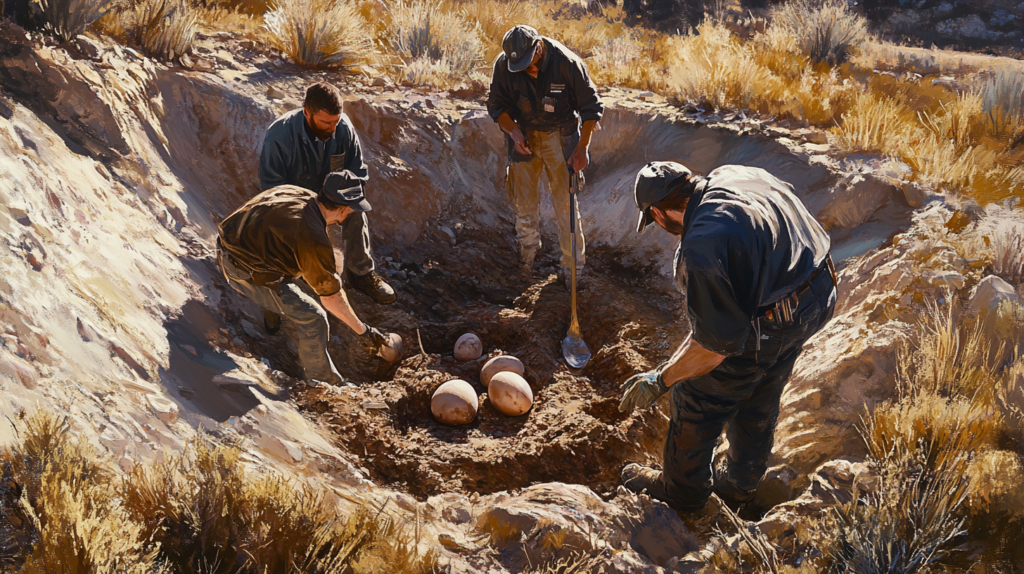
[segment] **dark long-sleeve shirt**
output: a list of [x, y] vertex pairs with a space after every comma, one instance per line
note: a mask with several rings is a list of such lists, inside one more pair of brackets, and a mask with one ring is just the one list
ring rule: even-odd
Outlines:
[[707, 349], [728, 356], [743, 352], [752, 328], [751, 322], [759, 308], [775, 303], [801, 286], [822, 263], [830, 248], [830, 237], [792, 191], [792, 187], [761, 168], [727, 164], [711, 172], [705, 184], [698, 186], [686, 207], [683, 224], [684, 232], [675, 255], [676, 279], [687, 294], [687, 309], [695, 340]]
[[306, 121], [301, 108], [284, 114], [274, 121], [267, 130], [260, 156], [259, 173], [261, 188], [265, 190], [282, 185], [295, 185], [317, 192], [321, 190], [327, 175], [333, 171], [348, 170], [365, 181], [368, 177], [368, 171], [363, 159], [360, 143], [349, 118], [343, 113], [332, 137], [325, 142], [319, 141], [306, 126]]
[[513, 73], [508, 70], [506, 57], [503, 52], [495, 61], [487, 106], [489, 114], [495, 122], [506, 111], [524, 130], [551, 131], [591, 120], [600, 121], [604, 108], [583, 61], [562, 44], [543, 36], [545, 51], [540, 63], [537, 79], [532, 77], [524, 71]]

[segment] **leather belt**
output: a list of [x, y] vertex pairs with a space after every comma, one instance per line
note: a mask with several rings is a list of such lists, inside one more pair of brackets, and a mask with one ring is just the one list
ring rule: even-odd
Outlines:
[[808, 278], [804, 283], [791, 293], [772, 305], [764, 307], [759, 310], [758, 316], [773, 324], [789, 324], [793, 322], [793, 313], [798, 307], [801, 300], [811, 288], [812, 283], [824, 272], [828, 272], [831, 277], [833, 286], [838, 286], [838, 281], [831, 255], [827, 254], [823, 262]]

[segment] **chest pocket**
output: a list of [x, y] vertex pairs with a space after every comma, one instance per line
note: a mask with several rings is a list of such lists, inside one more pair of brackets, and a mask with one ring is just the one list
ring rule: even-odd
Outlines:
[[565, 109], [567, 102], [566, 84], [562, 83], [552, 83], [549, 87], [548, 93], [544, 99], [544, 111], [548, 113], [555, 113], [560, 112]]
[[340, 171], [344, 170], [347, 163], [347, 154], [332, 154], [330, 157], [330, 172]]

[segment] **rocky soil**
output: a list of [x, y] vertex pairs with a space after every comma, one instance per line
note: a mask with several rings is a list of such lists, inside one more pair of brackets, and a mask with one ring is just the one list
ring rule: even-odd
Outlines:
[[[242, 445], [254, 467], [324, 484], [347, 506], [371, 500], [422, 532], [421, 544], [440, 548], [443, 566], [453, 571], [516, 572], [579, 549], [602, 557], [593, 572], [688, 571], [701, 564], [711, 524], [687, 525], [665, 506], [617, 489], [617, 472], [626, 461], [658, 463], [667, 405], [626, 417], [616, 411], [620, 381], [665, 359], [687, 330], [682, 301], [667, 275], [673, 238], [653, 231], [637, 237], [630, 189], [637, 169], [651, 159], [677, 159], [705, 172], [725, 162], [762, 166], [788, 180], [832, 234], [834, 255], [841, 262], [840, 309], [834, 322], [809, 343], [786, 393], [771, 473], [760, 496], [770, 505], [787, 502], [761, 522], [762, 529], [783, 538], [799, 517], [822, 511], [864, 470], [854, 425], [865, 406], [892, 396], [893, 351], [930, 299], [966, 298], [992, 267], [982, 240], [1018, 218], [1009, 208], [968, 206], [905, 183], [906, 166], [878, 157], [837, 157], [821, 131], [782, 128], [748, 110], [707, 110], [636, 91], [602, 90], [609, 110], [592, 148], [593, 162], [581, 199], [590, 262], [580, 301], [581, 328], [596, 356], [582, 371], [570, 371], [558, 357], [568, 318], [568, 295], [556, 279], [555, 229], [545, 206], [544, 250], [530, 282], [515, 278], [517, 243], [503, 188], [505, 148], [501, 134], [484, 113], [478, 93], [429, 93], [357, 78], [303, 72], [229, 35], [206, 36], [190, 68], [165, 66], [103, 39], [89, 39], [95, 51], [63, 48], [13, 27], [0, 28], [0, 243], [1, 409], [9, 420], [39, 404], [67, 413], [76, 431], [126, 468], [161, 459], [201, 429]], [[345, 327], [333, 322], [331, 351], [350, 386], [309, 389], [300, 382], [290, 337], [264, 333], [256, 307], [227, 288], [213, 261], [215, 223], [258, 190], [255, 165], [263, 130], [278, 113], [298, 107], [304, 83], [321, 76], [341, 84], [371, 167], [374, 243], [381, 270], [399, 289], [399, 303], [384, 308], [352, 293], [359, 316], [405, 338], [405, 356], [396, 366], [361, 354]], [[524, 417], [501, 416], [483, 397], [478, 419], [464, 428], [441, 427], [429, 416], [429, 396], [442, 381], [462, 377], [482, 392], [477, 373], [487, 355], [511, 353], [522, 359], [537, 403]], [[455, 338], [470, 330], [482, 336], [485, 358], [463, 364], [450, 355]], [[0, 440], [13, 441], [14, 428], [0, 424]]]

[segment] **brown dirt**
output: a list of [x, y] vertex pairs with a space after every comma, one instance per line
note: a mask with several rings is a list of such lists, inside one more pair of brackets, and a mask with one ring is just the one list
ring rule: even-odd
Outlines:
[[[679, 340], [686, 327], [679, 296], [665, 289], [652, 270], [616, 267], [617, 255], [607, 250], [590, 254], [590, 269], [600, 269], [599, 275], [589, 274], [579, 298], [581, 328], [595, 355], [585, 368], [575, 373], [561, 359], [560, 344], [568, 325], [570, 295], [556, 279], [557, 262], [554, 253], [546, 253], [535, 267], [535, 278], [527, 284], [515, 277], [517, 247], [505, 234], [475, 233], [471, 230], [460, 235], [454, 248], [445, 237], [419, 244], [416, 253], [406, 253], [400, 269], [408, 279], [399, 282], [396, 268], [385, 271], [400, 288], [399, 302], [389, 307], [376, 306], [360, 294], [350, 294], [359, 313], [369, 322], [400, 333], [405, 341], [405, 359], [395, 366], [364, 356], [346, 335], [346, 343], [333, 343], [331, 352], [348, 380], [379, 380], [335, 389], [310, 389], [296, 396], [299, 405], [335, 432], [337, 442], [357, 458], [373, 479], [421, 497], [449, 491], [491, 492], [525, 487], [538, 482], [555, 481], [584, 484], [606, 494], [614, 490], [625, 461], [658, 462], [667, 419], [662, 408], [627, 417], [617, 411], [621, 382], [632, 374], [652, 367], [669, 354], [668, 341]], [[503, 416], [486, 398], [486, 390], [479, 381], [479, 370], [489, 357], [509, 353], [523, 360], [536, 403], [525, 416]], [[436, 422], [430, 414], [430, 397], [439, 384], [457, 377], [470, 382], [481, 395], [479, 414], [471, 424], [453, 428]], [[477, 333], [485, 343], [485, 354], [478, 360], [462, 363], [451, 356], [454, 341], [467, 330]], [[371, 403], [386, 403], [387, 410], [376, 410]], [[432, 259], [420, 259], [419, 253], [435, 253]], [[419, 353], [418, 328], [424, 353]]]

